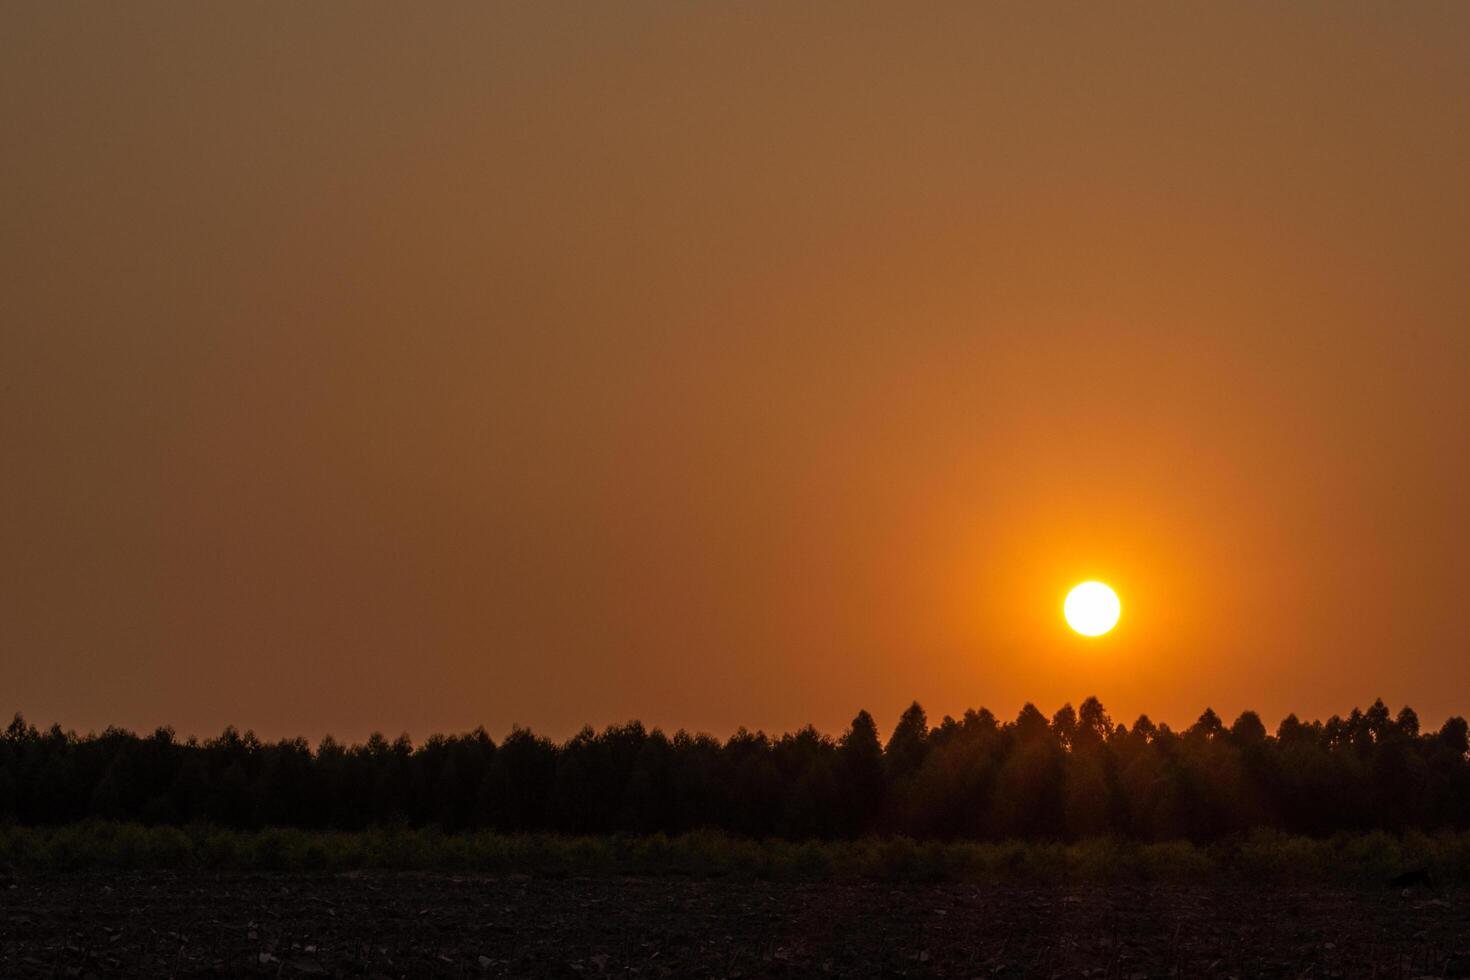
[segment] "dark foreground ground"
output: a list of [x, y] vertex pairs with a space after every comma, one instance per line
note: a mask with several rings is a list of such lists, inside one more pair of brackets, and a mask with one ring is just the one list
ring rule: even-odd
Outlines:
[[340, 875], [96, 872], [22, 876], [0, 884], [0, 977], [116, 976], [623, 977], [1085, 977], [1126, 980], [1150, 977], [1470, 977], [1470, 895], [1463, 891], [1169, 885], [1053, 886], [596, 878], [355, 873]]

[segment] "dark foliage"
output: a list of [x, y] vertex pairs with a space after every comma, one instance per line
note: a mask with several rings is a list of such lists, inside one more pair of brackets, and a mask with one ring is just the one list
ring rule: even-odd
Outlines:
[[681, 832], [709, 828], [749, 837], [839, 838], [878, 833], [944, 839], [1127, 837], [1140, 840], [1215, 839], [1261, 827], [1317, 836], [1346, 831], [1470, 828], [1470, 741], [1462, 717], [1426, 733], [1409, 707], [1393, 716], [1382, 703], [1320, 724], [1287, 716], [1273, 737], [1253, 711], [1227, 725], [1211, 710], [1182, 733], [1140, 717], [1131, 728], [1114, 722], [1094, 697], [1075, 709], [1066, 705], [1049, 720], [1031, 704], [1004, 725], [983, 708], [932, 726], [920, 706], [909, 707], [884, 745], [871, 715], [862, 711], [836, 741], [810, 728], [776, 738], [742, 729], [723, 743], [709, 736], [645, 730], [639, 723], [581, 732], [561, 745], [516, 728], [498, 745], [482, 730], [412, 745], [406, 735], [391, 742], [377, 734], [351, 748], [325, 738], [314, 752], [301, 738], [267, 743], [231, 728], [215, 739], [180, 741], [169, 728], [142, 737], [117, 729], [80, 737], [56, 727], [40, 732], [17, 716], [0, 739], [0, 822], [48, 826], [92, 818], [170, 825], [203, 822], [243, 828], [270, 826], [349, 830], [384, 824], [585, 834]]

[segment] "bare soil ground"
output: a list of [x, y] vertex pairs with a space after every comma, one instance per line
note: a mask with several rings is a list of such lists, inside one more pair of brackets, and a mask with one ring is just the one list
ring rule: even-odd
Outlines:
[[1463, 891], [1159, 885], [1086, 886], [784, 882], [655, 878], [564, 878], [368, 873], [334, 875], [89, 872], [13, 878], [0, 883], [0, 976], [8, 978], [114, 976], [578, 977], [1020, 977], [1125, 980], [1158, 977], [1470, 977], [1470, 893]]

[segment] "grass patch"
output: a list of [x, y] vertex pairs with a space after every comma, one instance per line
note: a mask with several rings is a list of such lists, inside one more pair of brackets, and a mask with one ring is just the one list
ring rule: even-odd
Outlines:
[[1401, 872], [1424, 868], [1437, 883], [1470, 882], [1470, 833], [1392, 835], [1381, 832], [1316, 839], [1263, 831], [1201, 847], [1186, 841], [1141, 843], [1109, 837], [1063, 842], [916, 841], [902, 836], [833, 842], [744, 839], [706, 830], [679, 836], [568, 836], [482, 832], [449, 835], [433, 829], [382, 828], [356, 832], [314, 831], [287, 828], [241, 831], [202, 825], [174, 827], [91, 821], [56, 827], [0, 827], [0, 863], [21, 871], [124, 869], [182, 869], [232, 871], [338, 872], [365, 869], [560, 875], [726, 876], [788, 880], [1107, 882], [1130, 881], [1208, 882], [1226, 879], [1257, 882], [1312, 882], [1360, 885], [1384, 884]]

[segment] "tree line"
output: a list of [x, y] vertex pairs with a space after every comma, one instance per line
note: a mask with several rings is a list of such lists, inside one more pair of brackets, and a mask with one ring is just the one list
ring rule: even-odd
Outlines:
[[497, 744], [483, 729], [413, 744], [406, 735], [391, 741], [379, 734], [351, 747], [325, 737], [314, 750], [301, 738], [267, 742], [229, 727], [218, 738], [181, 740], [167, 727], [142, 736], [117, 728], [80, 737], [57, 726], [41, 732], [17, 715], [0, 739], [0, 822], [51, 825], [95, 818], [166, 824], [208, 823], [243, 828], [270, 826], [352, 830], [388, 824], [580, 834], [680, 832], [709, 828], [752, 837], [829, 838], [898, 833], [919, 838], [1076, 838], [1109, 834], [1145, 840], [1188, 838], [1203, 842], [1264, 826], [1312, 836], [1344, 831], [1470, 829], [1470, 747], [1465, 719], [1453, 716], [1437, 731], [1425, 732], [1408, 706], [1393, 715], [1383, 703], [1311, 724], [1288, 715], [1272, 736], [1254, 711], [1243, 712], [1229, 727], [1210, 709], [1183, 732], [1140, 716], [1132, 726], [1114, 723], [1098, 699], [1089, 697], [1076, 709], [1066, 704], [1049, 719], [1030, 703], [1008, 723], [982, 708], [931, 726], [917, 702], [905, 711], [885, 742], [866, 710], [835, 740], [809, 727], [777, 737], [742, 729], [723, 742], [709, 735], [650, 731], [637, 722], [582, 732], [560, 744], [518, 727]]

